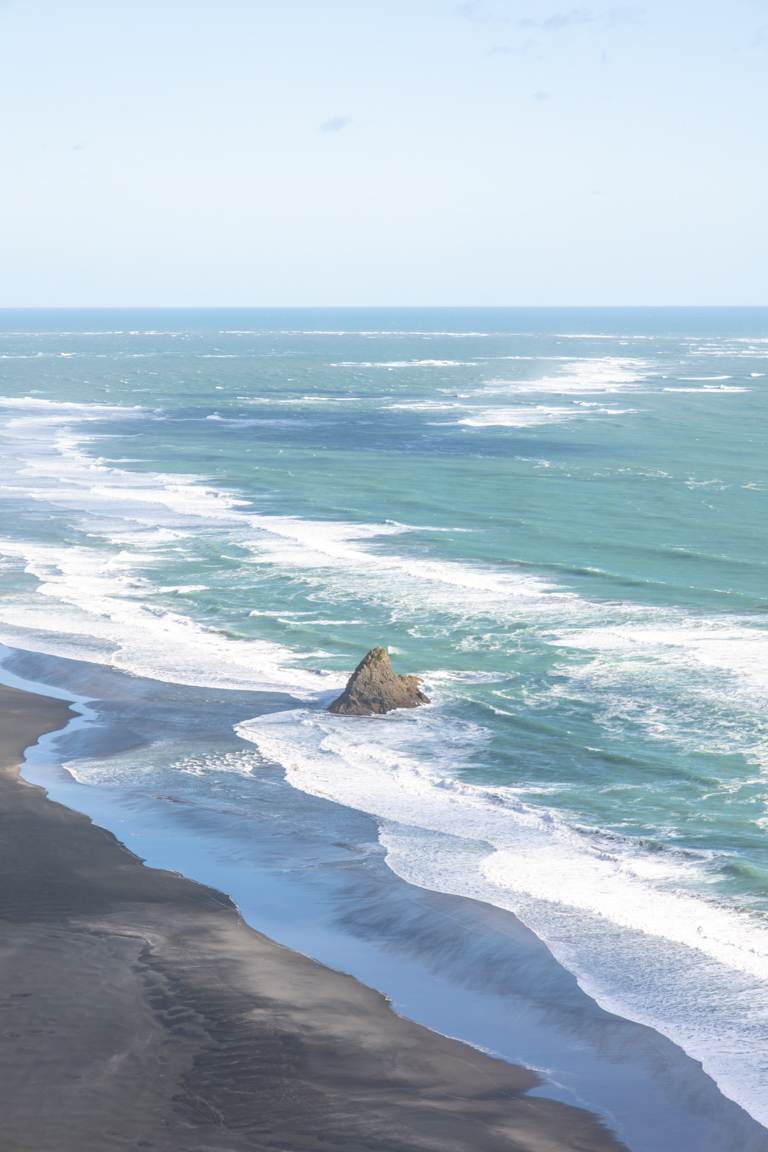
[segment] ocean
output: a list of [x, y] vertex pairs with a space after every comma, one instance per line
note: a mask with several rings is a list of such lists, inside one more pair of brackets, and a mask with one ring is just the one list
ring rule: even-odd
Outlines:
[[[39, 770], [53, 794], [101, 819], [142, 856], [226, 888], [258, 929], [381, 988], [413, 1018], [550, 1073], [554, 1093], [612, 1117], [632, 1148], [761, 1149], [768, 1120], [768, 518], [768, 309], [226, 309], [0, 312], [0, 420], [2, 487], [0, 634], [8, 676], [66, 687], [86, 714], [59, 743], [40, 745]], [[707, 1076], [752, 1119], [730, 1145], [722, 1127], [675, 1129], [675, 1101], [656, 1107], [664, 1127], [646, 1145], [630, 1077], [609, 1079], [605, 1029], [618, 1018], [686, 1053], [690, 1115], [705, 1108]], [[364, 720], [332, 716], [324, 709], [367, 649], [387, 643], [397, 670], [423, 674], [431, 706]], [[568, 1050], [569, 1026], [543, 994], [511, 985], [522, 937], [571, 1014], [604, 1022]], [[502, 999], [530, 1020], [518, 1033], [497, 1006]], [[649, 1047], [647, 1092], [669, 1092], [654, 1081]], [[67, 773], [54, 772], [55, 748], [64, 749]], [[436, 931], [451, 908], [452, 935]]]

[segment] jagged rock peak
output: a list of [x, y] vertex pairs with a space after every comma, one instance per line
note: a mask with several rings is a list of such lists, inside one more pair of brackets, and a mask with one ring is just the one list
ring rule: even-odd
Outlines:
[[344, 691], [329, 707], [329, 711], [338, 714], [359, 716], [385, 713], [398, 708], [413, 708], [430, 702], [428, 698], [421, 690], [419, 677], [412, 675], [399, 675], [393, 670], [387, 648], [380, 645], [370, 650], [351, 676]]

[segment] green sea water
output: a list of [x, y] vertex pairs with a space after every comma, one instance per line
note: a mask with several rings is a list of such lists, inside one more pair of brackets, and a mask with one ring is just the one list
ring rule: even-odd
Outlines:
[[[768, 310], [451, 310], [5, 312], [0, 315], [0, 407], [3, 448], [0, 638], [10, 645], [101, 663], [174, 684], [285, 692], [293, 706], [240, 727], [241, 736], [300, 790], [375, 816], [391, 870], [415, 885], [477, 898], [517, 913], [601, 1003], [663, 1030], [704, 1063], [725, 1090], [764, 1122], [768, 1119], [768, 782], [765, 774], [768, 727], [767, 524]], [[386, 642], [399, 669], [423, 674], [433, 705], [416, 713], [345, 724], [322, 711], [361, 654]]]

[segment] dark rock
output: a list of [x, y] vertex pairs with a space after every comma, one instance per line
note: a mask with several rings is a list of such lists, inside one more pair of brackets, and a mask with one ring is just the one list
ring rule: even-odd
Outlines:
[[363, 715], [382, 714], [398, 708], [413, 708], [430, 702], [420, 688], [420, 679], [413, 675], [398, 675], [392, 668], [388, 651], [385, 647], [376, 647], [369, 652], [352, 674], [344, 691], [329, 707], [330, 712], [345, 715]]

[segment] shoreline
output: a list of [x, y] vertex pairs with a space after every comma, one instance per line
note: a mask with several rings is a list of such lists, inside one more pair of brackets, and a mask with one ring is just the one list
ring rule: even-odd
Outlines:
[[229, 897], [175, 874], [147, 867], [115, 838], [84, 816], [48, 799], [43, 790], [18, 778], [23, 750], [73, 716], [63, 702], [2, 687], [3, 742], [0, 754], [4, 939], [2, 966], [6, 996], [6, 1043], [0, 1047], [0, 1104], [8, 1149], [34, 1146], [37, 1152], [121, 1148], [130, 1140], [164, 1152], [204, 1145], [210, 1149], [312, 1148], [324, 1141], [336, 1148], [518, 1150], [546, 1148], [614, 1152], [621, 1147], [592, 1114], [527, 1093], [539, 1080], [534, 1074], [396, 1016], [381, 994], [265, 938], [244, 923]]
[[[108, 830], [148, 867], [188, 877], [203, 889], [229, 893], [245, 923], [288, 949], [381, 994], [399, 1017], [514, 1066], [540, 1071], [542, 1079], [530, 1094], [587, 1111], [636, 1152], [768, 1152], [767, 1131], [720, 1090], [695, 1059], [658, 1031], [602, 1009], [555, 958], [544, 943], [510, 913], [468, 898], [414, 887], [396, 877], [377, 848], [378, 832], [369, 817], [294, 789], [280, 771], [252, 761], [232, 730], [239, 716], [286, 705], [277, 697], [194, 689], [128, 676], [116, 668], [4, 647], [0, 681], [28, 693], [65, 699], [74, 712], [66, 729], [50, 733], [27, 750], [23, 776], [61, 806]], [[160, 760], [144, 759], [159, 740]], [[88, 771], [71, 773], [69, 759]]]

